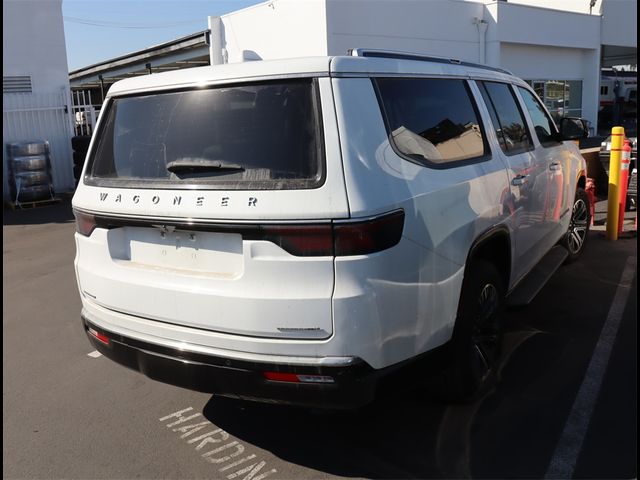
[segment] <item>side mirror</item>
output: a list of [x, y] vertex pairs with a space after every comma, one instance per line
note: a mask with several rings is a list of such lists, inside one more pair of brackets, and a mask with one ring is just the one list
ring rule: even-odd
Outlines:
[[583, 119], [575, 117], [563, 117], [560, 121], [560, 132], [562, 140], [578, 140], [583, 138], [587, 138], [589, 133], [588, 122]]

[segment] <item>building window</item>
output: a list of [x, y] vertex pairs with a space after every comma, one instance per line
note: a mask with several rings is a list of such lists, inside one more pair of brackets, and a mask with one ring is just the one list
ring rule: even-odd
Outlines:
[[3, 76], [3, 93], [32, 93], [32, 85], [30, 76]]
[[528, 80], [527, 83], [532, 86], [534, 91], [543, 102], [557, 123], [561, 118], [566, 116], [571, 117], [582, 117], [582, 81], [567, 80]]
[[601, 86], [600, 91], [600, 95], [608, 95], [609, 86]]

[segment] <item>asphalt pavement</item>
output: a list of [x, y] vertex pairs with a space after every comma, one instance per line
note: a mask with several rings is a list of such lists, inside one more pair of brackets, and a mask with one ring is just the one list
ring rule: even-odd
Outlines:
[[597, 228], [591, 232], [583, 259], [560, 269], [529, 307], [508, 311], [503, 358], [497, 383], [484, 397], [469, 405], [448, 406], [437, 402], [422, 388], [387, 397], [358, 413], [331, 415], [290, 408], [234, 401], [158, 383], [96, 355], [82, 331], [79, 315], [81, 306], [73, 269], [73, 219], [68, 203], [16, 212], [4, 210], [3, 245], [3, 478], [218, 478], [222, 479], [411, 478], [637, 478], [637, 348], [636, 237], [630, 236], [608, 243]]

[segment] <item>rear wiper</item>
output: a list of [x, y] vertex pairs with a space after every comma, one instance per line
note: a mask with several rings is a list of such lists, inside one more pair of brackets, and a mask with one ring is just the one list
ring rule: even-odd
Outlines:
[[167, 163], [166, 168], [169, 172], [176, 173], [181, 173], [215, 171], [226, 171], [230, 170], [237, 171], [242, 171], [245, 169], [240, 165], [217, 160], [212, 160], [201, 158], [185, 157]]

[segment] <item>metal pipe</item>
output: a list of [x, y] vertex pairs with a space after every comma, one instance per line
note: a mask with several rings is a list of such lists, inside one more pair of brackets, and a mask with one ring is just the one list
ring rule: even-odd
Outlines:
[[104, 103], [104, 97], [105, 99], [104, 90], [104, 80], [102, 74], [99, 74], [98, 77], [100, 82], [101, 96], [101, 103]]
[[210, 59], [210, 65], [216, 65], [225, 63], [223, 51], [224, 45], [224, 34], [222, 21], [220, 17], [212, 16], [208, 16], [208, 22], [210, 33], [210, 43], [209, 47]]
[[486, 64], [486, 32], [488, 27], [488, 23], [483, 19], [476, 17], [473, 21], [474, 24], [476, 24], [478, 30], [479, 46], [479, 64]]
[[619, 200], [620, 169], [621, 165], [621, 156], [623, 147], [624, 135], [624, 127], [613, 127], [611, 135], [611, 149], [610, 154], [609, 177], [608, 200], [607, 208], [606, 237], [609, 240], [617, 240], [618, 236]]

